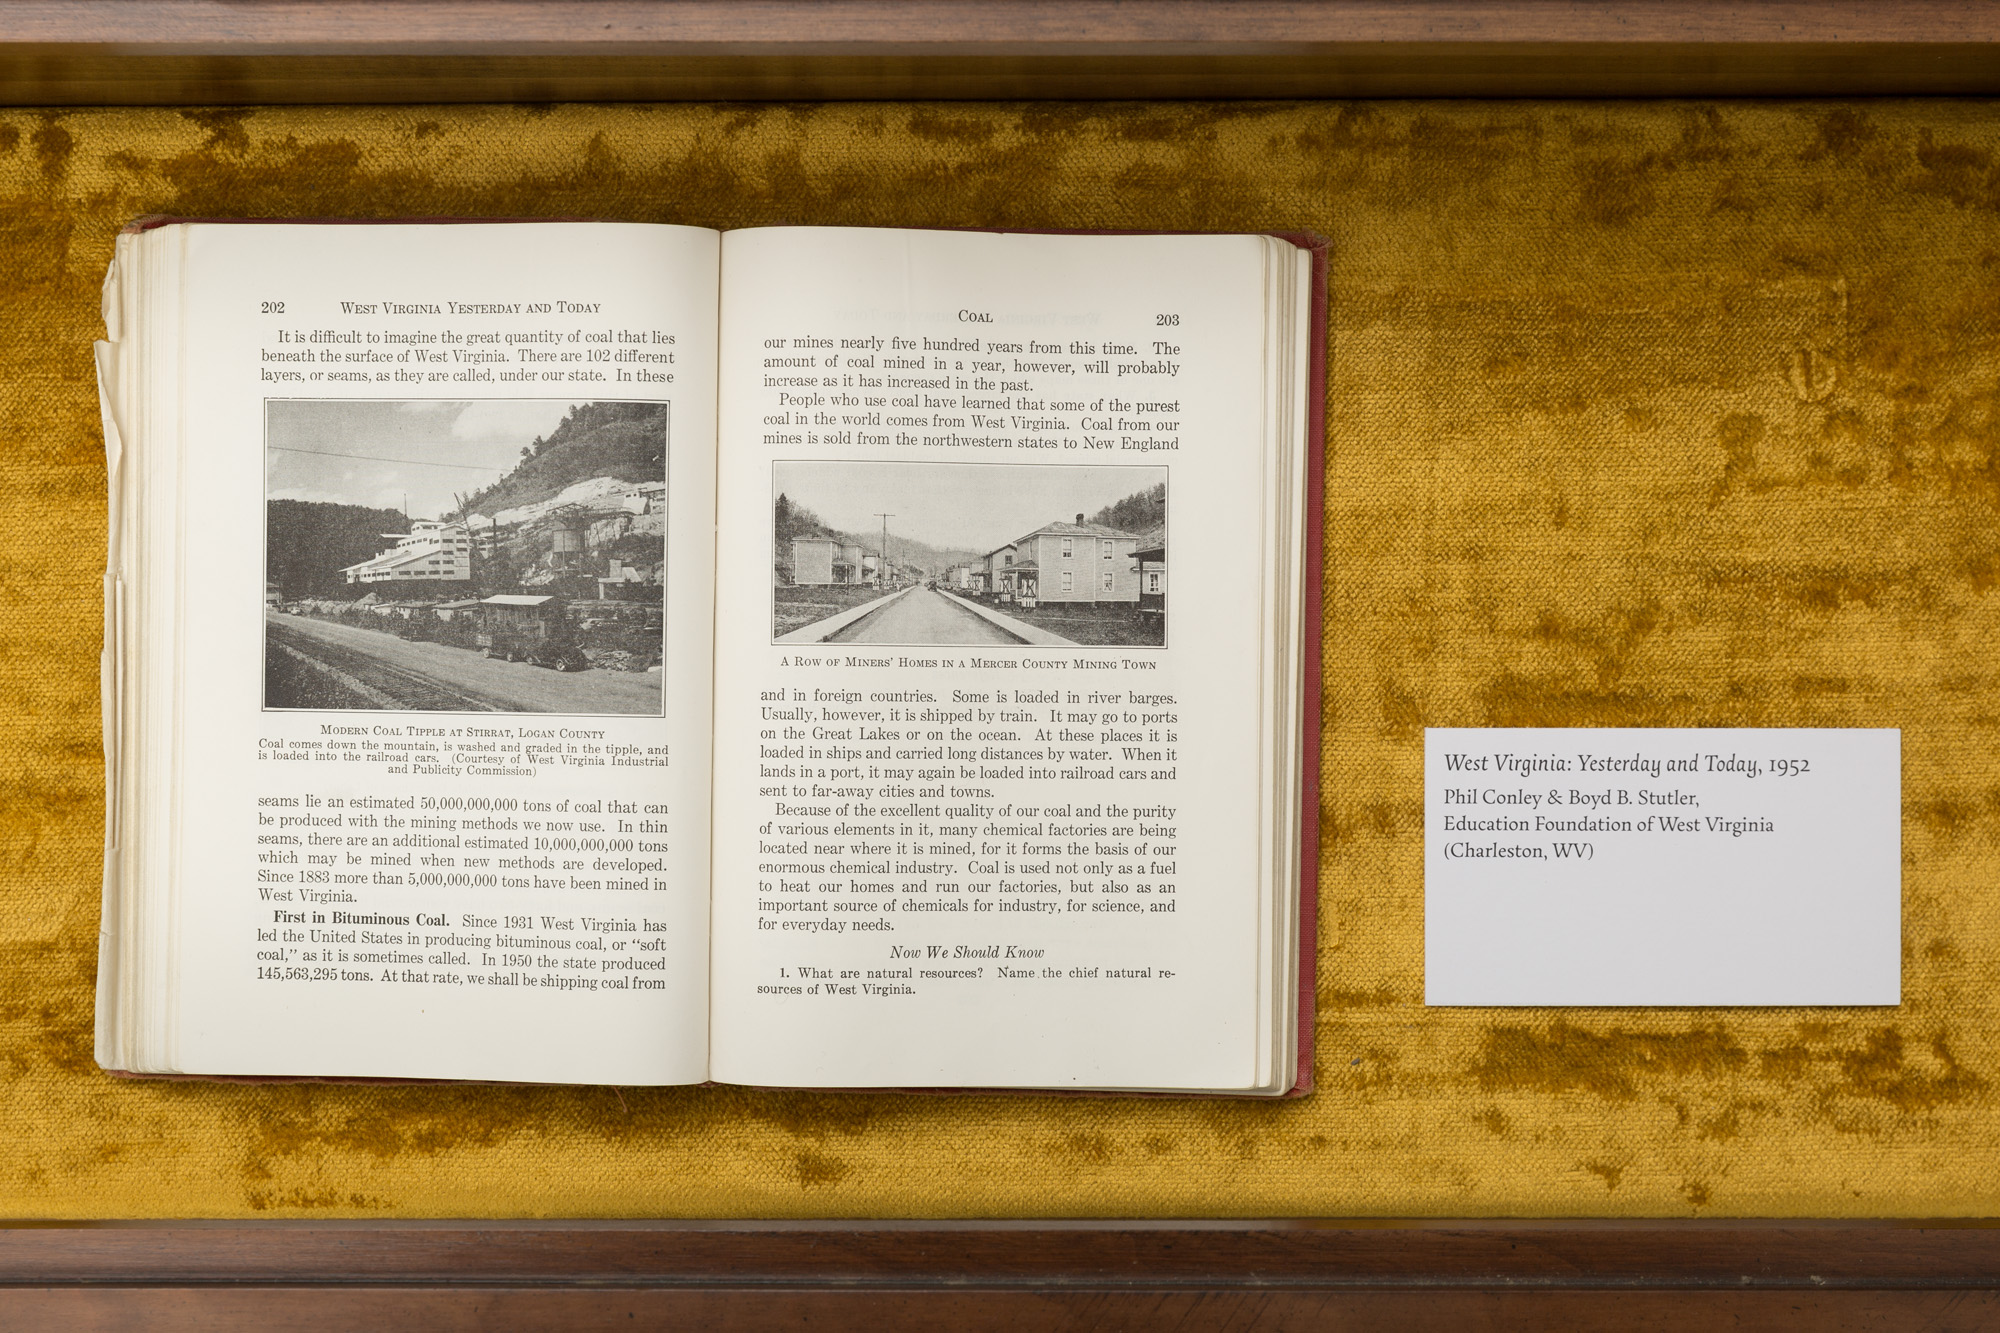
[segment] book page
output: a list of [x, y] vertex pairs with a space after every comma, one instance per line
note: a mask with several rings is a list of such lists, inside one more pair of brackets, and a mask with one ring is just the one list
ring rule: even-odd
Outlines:
[[176, 231], [184, 262], [180, 603], [174, 750], [177, 987], [170, 1066], [185, 1072], [654, 1083], [706, 1077], [707, 854], [712, 600], [713, 402], [718, 236], [694, 229], [600, 224], [189, 226]]
[[725, 237], [720, 455], [713, 1070], [721, 1081], [808, 1086], [978, 1086], [1245, 1089], [1256, 1085], [1272, 1000], [1260, 901], [1260, 555], [1264, 540], [1265, 239], [1254, 237], [1085, 237], [772, 228]]

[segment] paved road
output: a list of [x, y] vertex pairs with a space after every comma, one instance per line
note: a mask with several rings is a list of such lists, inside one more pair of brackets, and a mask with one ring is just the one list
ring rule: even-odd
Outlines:
[[425, 642], [409, 642], [375, 630], [267, 611], [267, 651], [273, 658], [267, 677], [274, 695], [265, 702], [274, 707], [327, 707], [628, 715], [658, 715], [662, 702], [662, 674], [611, 672], [594, 669], [572, 673], [485, 658], [479, 651]]
[[934, 591], [918, 587], [881, 610], [850, 624], [827, 638], [826, 642], [869, 642], [906, 645], [985, 644], [1017, 644], [1021, 641]]

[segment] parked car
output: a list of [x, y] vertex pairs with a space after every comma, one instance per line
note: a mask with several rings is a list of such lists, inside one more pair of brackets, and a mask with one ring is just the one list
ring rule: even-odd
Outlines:
[[501, 594], [483, 599], [479, 606], [482, 620], [474, 641], [487, 657], [524, 662], [564, 672], [584, 670], [591, 665], [577, 642], [563, 598], [550, 595]]

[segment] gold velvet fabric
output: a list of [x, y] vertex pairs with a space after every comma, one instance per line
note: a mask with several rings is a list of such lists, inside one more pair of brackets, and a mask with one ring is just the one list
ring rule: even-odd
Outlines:
[[[1989, 102], [1800, 104], [833, 105], [0, 112], [0, 940], [0, 1215], [1464, 1215], [1985, 1214], [2000, 1208], [2000, 160], [2000, 112]], [[139, 213], [227, 216], [569, 216], [739, 227], [764, 223], [1316, 231], [1332, 240], [1317, 1094], [1294, 1102], [812, 1094], [720, 1088], [284, 1085], [113, 1081], [90, 1055], [102, 802], [97, 683], [105, 485], [90, 359], [100, 281], [117, 228]], [[1904, 1002], [1896, 1009], [1426, 1010], [1422, 1004], [1421, 737], [1425, 725], [1863, 726], [1903, 728]]]

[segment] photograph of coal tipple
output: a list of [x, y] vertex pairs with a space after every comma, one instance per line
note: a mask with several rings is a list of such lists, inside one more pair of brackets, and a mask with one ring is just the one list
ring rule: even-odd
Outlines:
[[773, 641], [782, 644], [861, 642], [889, 645], [993, 645], [1162, 647], [1166, 644], [1166, 466], [787, 461], [774, 464]]
[[656, 403], [525, 400], [273, 401], [266, 413], [265, 707], [656, 716], [662, 714], [668, 406]]

